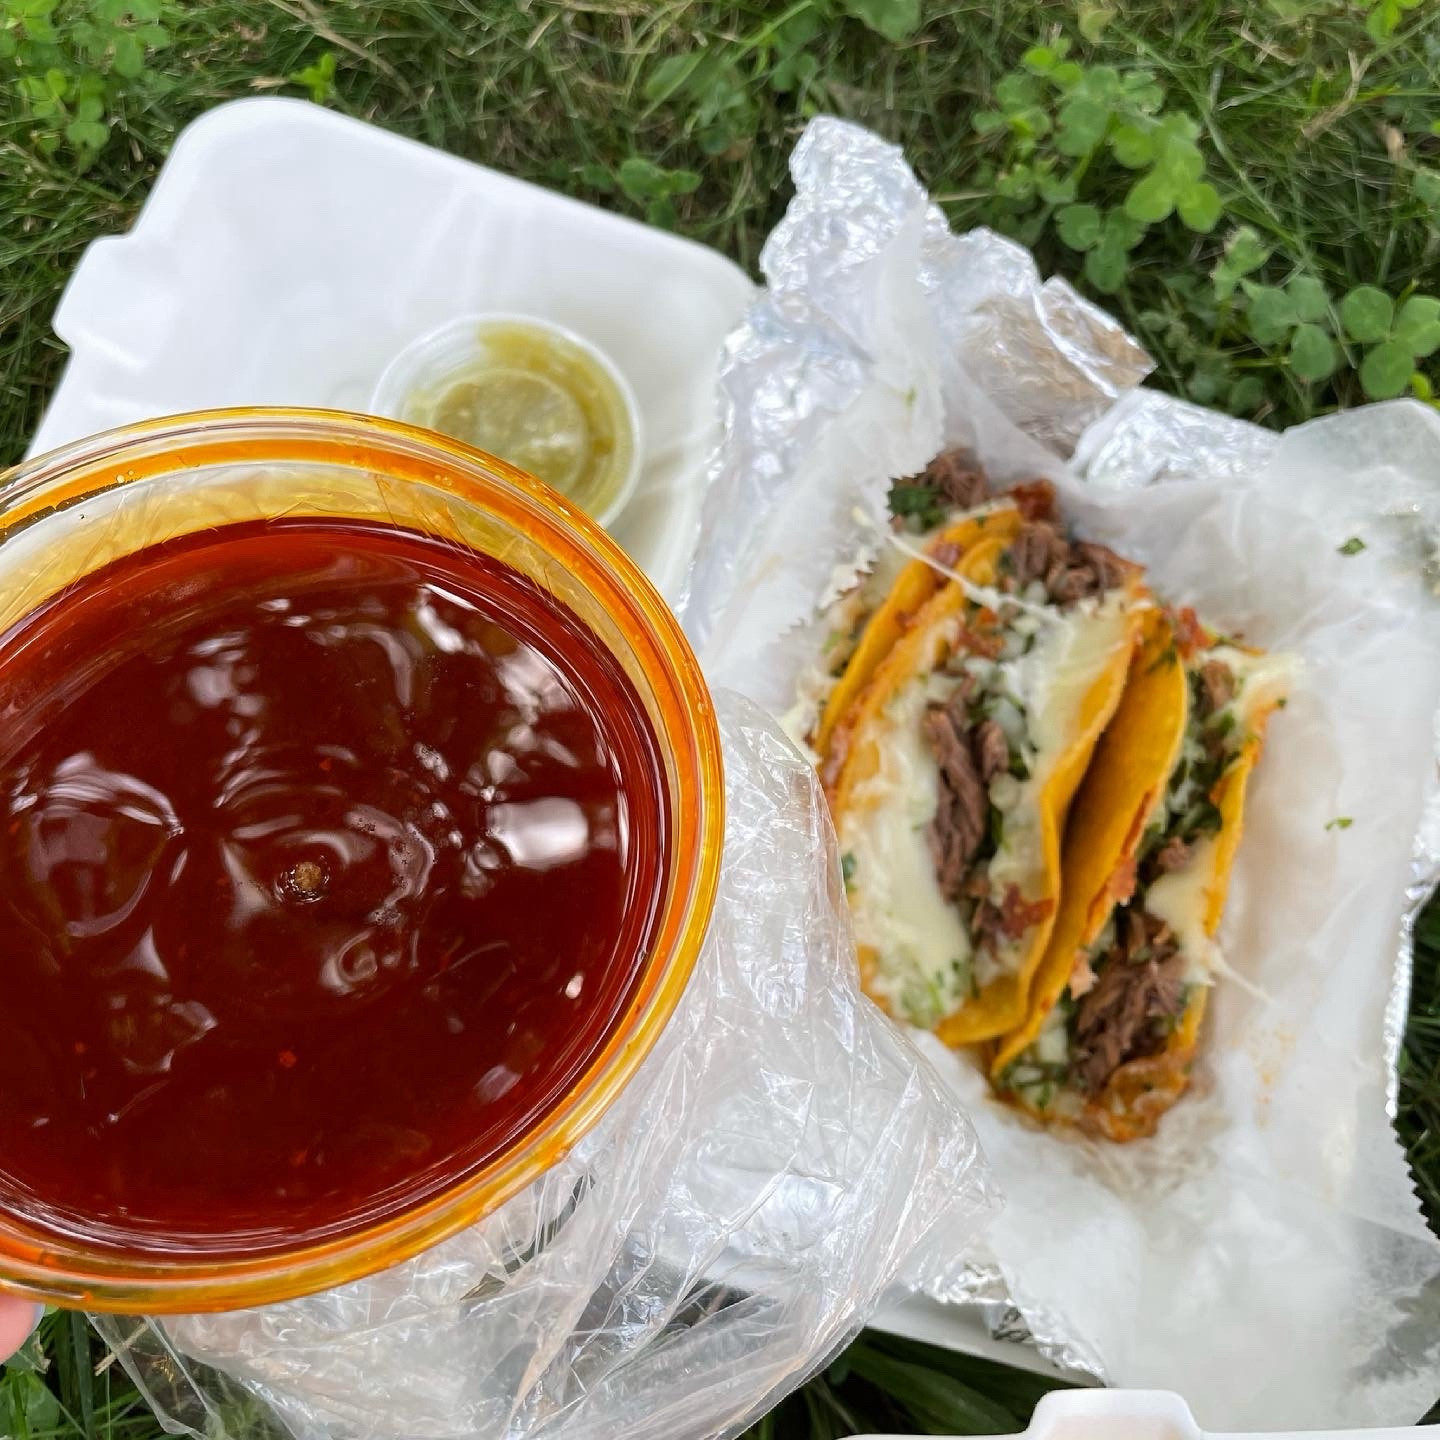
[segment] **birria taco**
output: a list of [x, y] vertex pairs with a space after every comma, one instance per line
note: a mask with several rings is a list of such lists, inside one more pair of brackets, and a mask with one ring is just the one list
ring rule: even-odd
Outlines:
[[1174, 615], [1152, 610], [1120, 704], [1102, 739], [1074, 804], [1062, 859], [1064, 896], [1031, 993], [1028, 1018], [1000, 1041], [991, 1061], [996, 1088], [1047, 1122], [1069, 1124], [1116, 1141], [1151, 1134], [1162, 1115], [1185, 1091], [1211, 984], [1225, 966], [1215, 939], [1240, 838], [1247, 781], [1259, 754], [1267, 719], [1284, 698], [1293, 667], [1288, 657], [1262, 654], [1213, 636], [1187, 610]]
[[1139, 569], [1100, 546], [1068, 541], [1049, 513], [1049, 487], [1029, 487], [986, 501], [982, 483], [937, 516], [883, 590], [857, 606], [808, 737], [818, 760], [838, 833], [865, 989], [892, 1016], [930, 1029], [955, 1046], [993, 1038], [1020, 1026], [1060, 899], [1060, 841], [1070, 803], [1099, 737], [1118, 704], [1147, 602]]

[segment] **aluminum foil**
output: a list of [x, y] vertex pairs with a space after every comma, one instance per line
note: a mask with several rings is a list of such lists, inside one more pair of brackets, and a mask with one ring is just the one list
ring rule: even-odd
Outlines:
[[[682, 614], [713, 682], [742, 690], [779, 715], [791, 706], [798, 674], [818, 650], [817, 610], [872, 554], [890, 478], [915, 472], [942, 447], [970, 448], [999, 483], [1045, 474], [1080, 531], [1147, 562], [1155, 587], [1233, 633], [1302, 655], [1309, 678], [1277, 724], [1256, 782], [1223, 938], [1243, 982], [1217, 987], [1203, 1075], [1153, 1141], [1107, 1150], [1035, 1132], [990, 1102], [974, 1063], [917, 1038], [974, 1118], [1008, 1204], [982, 1243], [957, 1243], [948, 1273], [922, 1286], [934, 1299], [977, 1308], [997, 1336], [1027, 1339], [1057, 1363], [1118, 1384], [1180, 1388], [1208, 1428], [1240, 1430], [1413, 1421], [1440, 1389], [1440, 1325], [1418, 1326], [1440, 1292], [1440, 1248], [1425, 1227], [1393, 1129], [1397, 1058], [1407, 1010], [1414, 915], [1440, 875], [1440, 794], [1436, 781], [1436, 714], [1440, 699], [1440, 612], [1432, 600], [1440, 519], [1440, 416], [1413, 401], [1364, 408], [1279, 435], [1139, 387], [1149, 361], [1117, 323], [1058, 280], [1043, 281], [1025, 250], [983, 229], [953, 236], [896, 148], [855, 126], [824, 118], [809, 126], [793, 157], [796, 198], [761, 256], [768, 287], [729, 342], [721, 379], [724, 433]], [[1351, 535], [1364, 539], [1362, 555], [1340, 552]]]

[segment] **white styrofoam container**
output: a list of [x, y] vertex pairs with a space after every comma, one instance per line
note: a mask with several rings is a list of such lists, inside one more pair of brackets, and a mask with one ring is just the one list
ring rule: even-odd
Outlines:
[[647, 449], [639, 485], [612, 531], [672, 600], [683, 577], [698, 521], [705, 465], [716, 434], [715, 372], [722, 342], [754, 290], [740, 268], [713, 250], [297, 100], [257, 97], [231, 102], [207, 113], [182, 132], [130, 234], [93, 242], [73, 274], [54, 317], [54, 330], [71, 347], [70, 361], [32, 444], [32, 454], [115, 425], [182, 411], [233, 405], [319, 406], [364, 411], [379, 374], [407, 343], [458, 315], [483, 311], [524, 312], [569, 328], [606, 352], [630, 382], [641, 412]]
[[[1183, 1398], [1167, 1391], [1094, 1390], [1056, 1391], [1042, 1398], [1024, 1435], [1030, 1440], [1263, 1440], [1259, 1434], [1222, 1435], [1201, 1431]], [[1352, 1431], [1270, 1432], [1269, 1440], [1363, 1440], [1412, 1440], [1429, 1432], [1422, 1427], [1399, 1427]], [[854, 1436], [851, 1440], [904, 1440], [904, 1436]], [[981, 1440], [1001, 1440], [998, 1436]]]

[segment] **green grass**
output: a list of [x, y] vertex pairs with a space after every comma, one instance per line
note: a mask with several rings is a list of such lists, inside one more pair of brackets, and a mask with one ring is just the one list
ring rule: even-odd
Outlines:
[[0, 1438], [20, 1440], [69, 1440], [81, 1436], [111, 1440], [149, 1440], [160, 1433], [158, 1424], [119, 1366], [108, 1363], [104, 1349], [83, 1317], [70, 1311], [47, 1314], [35, 1336], [0, 1374]]
[[[178, 128], [213, 103], [255, 93], [315, 94], [334, 108], [595, 202], [649, 218], [726, 251], [750, 270], [787, 197], [785, 156], [811, 113], [841, 113], [898, 140], [957, 226], [992, 223], [1032, 244], [1043, 267], [1076, 278], [1131, 326], [1157, 356], [1160, 386], [1277, 425], [1362, 399], [1363, 338], [1348, 334], [1337, 300], [1358, 285], [1374, 285], [1399, 302], [1440, 285], [1440, 4], [1384, 12], [1358, 0], [1116, 0], [1021, 5], [1005, 0], [926, 4], [924, 27], [892, 40], [843, 11], [866, 11], [895, 35], [907, 31], [905, 0], [800, 0], [790, 5], [583, 0], [481, 5], [474, 0], [396, 0], [392, 2], [61, 0], [49, 17], [58, 32], [0, 58], [0, 464], [19, 458], [64, 358], [47, 325], [61, 286], [88, 241], [128, 226]], [[1100, 290], [1086, 279], [1066, 196], [1032, 193], [1077, 168], [1056, 145], [1063, 98], [1044, 94], [1038, 122], [1009, 73], [1034, 43], [1069, 39], [1087, 77], [1148, 69], [1163, 92], [1160, 114], [1188, 117], [1222, 213], [1208, 234], [1172, 218], [1151, 223]], [[838, 1435], [860, 1428], [1019, 1428], [1038, 1394], [1035, 1383], [1004, 1368], [871, 1336], [751, 1433], [778, 1438]], [[71, 1317], [50, 1316], [27, 1359], [0, 1374], [0, 1435], [143, 1437], [158, 1431], [122, 1377]], [[1398, 1120], [1431, 1221], [1440, 1225], [1440, 916], [1423, 924]], [[1319, 282], [1327, 297], [1316, 313], [1334, 348], [1335, 377], [1307, 382], [1285, 325], [1270, 334], [1245, 289], [1221, 299], [1208, 276], [1238, 229], [1265, 258], [1244, 277], [1273, 291], [1290, 281]], [[1076, 197], [1104, 217], [1123, 209], [1133, 177], [1100, 147], [1084, 164]], [[1408, 384], [1419, 395], [1438, 387], [1434, 355], [1419, 358]], [[38, 0], [0, 0], [0, 27], [10, 35]], [[978, 136], [973, 115], [998, 106], [1005, 123]]]

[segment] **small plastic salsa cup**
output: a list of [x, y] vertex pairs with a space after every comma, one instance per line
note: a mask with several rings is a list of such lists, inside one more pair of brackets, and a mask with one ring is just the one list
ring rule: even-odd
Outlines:
[[576, 1080], [509, 1147], [439, 1192], [350, 1228], [260, 1254], [125, 1250], [69, 1224], [58, 1233], [0, 1208], [0, 1289], [75, 1308], [132, 1313], [181, 1313], [270, 1303], [351, 1281], [409, 1258], [484, 1217], [562, 1157], [603, 1115], [653, 1046], [680, 998], [702, 945], [714, 900], [723, 832], [723, 779], [717, 725], [703, 678], [674, 616], [640, 571], [587, 515], [529, 476], [486, 454], [402, 424], [336, 412], [246, 409], [184, 415], [108, 432], [34, 459], [0, 477], [0, 633], [82, 578], [159, 543], [224, 526], [304, 516], [398, 526], [502, 562], [570, 608], [619, 664], [641, 701], [659, 746], [668, 808], [662, 888], [647, 952], [602, 1045]]
[[499, 312], [461, 316], [413, 341], [395, 357], [377, 383], [369, 408], [375, 413], [429, 428], [506, 457], [561, 491], [603, 527], [613, 525], [636, 490], [645, 444], [638, 402], [624, 374], [609, 356], [573, 330], [536, 316]]

